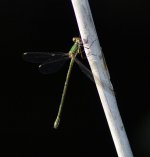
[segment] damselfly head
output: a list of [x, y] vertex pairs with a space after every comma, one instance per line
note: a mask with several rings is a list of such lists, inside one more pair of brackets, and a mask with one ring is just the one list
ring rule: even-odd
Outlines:
[[80, 37], [73, 37], [72, 41], [73, 39], [73, 42], [80, 44], [82, 43], [82, 42]]

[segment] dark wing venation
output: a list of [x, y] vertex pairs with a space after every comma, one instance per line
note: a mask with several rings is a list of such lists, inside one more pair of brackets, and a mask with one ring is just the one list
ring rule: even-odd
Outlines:
[[69, 55], [66, 53], [58, 52], [54, 53], [44, 52], [26, 52], [24, 53], [23, 54], [23, 59], [28, 62], [33, 63], [42, 63], [48, 61], [46, 60], [56, 61], [60, 59], [61, 58], [67, 57]]
[[75, 61], [79, 67], [82, 72], [93, 82], [95, 82], [93, 76], [92, 72], [86, 67], [76, 58]]
[[43, 63], [44, 64], [39, 65], [39, 72], [46, 75], [47, 74], [54, 73], [60, 70], [60, 68], [64, 65], [67, 60], [69, 60], [69, 57], [63, 57], [65, 58], [60, 58], [56, 60], [52, 60], [50, 59]]
[[[83, 73], [93, 82], [95, 82], [94, 79], [92, 72], [86, 67], [76, 58], [75, 61]], [[113, 88], [111, 84], [107, 84], [104, 82], [102, 82], [95, 76], [96, 81], [101, 85], [108, 91], [111, 91], [111, 93], [114, 93]]]

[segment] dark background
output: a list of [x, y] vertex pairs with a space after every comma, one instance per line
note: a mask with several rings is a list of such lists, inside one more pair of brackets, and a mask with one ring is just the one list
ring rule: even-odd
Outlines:
[[[68, 64], [65, 65], [59, 72], [52, 75], [43, 75], [38, 72], [38, 66], [23, 61], [21, 56], [23, 52], [30, 51], [59, 51], [68, 52], [72, 43], [72, 37], [79, 36], [79, 33], [71, 2], [70, 0], [17, 0], [13, 1], [9, 0], [0, 0], [0, 60], [1, 96], [0, 100], [1, 112], [1, 152], [3, 157], [8, 156], [40, 157], [57, 156], [76, 156], [89, 157], [108, 156], [117, 157], [115, 149], [101, 104], [94, 84], [83, 75], [76, 65], [73, 68], [62, 117], [61, 124], [58, 130], [53, 130], [53, 123], [56, 117], [67, 70]], [[91, 0], [90, 4], [98, 35], [108, 66], [112, 83], [114, 87], [119, 108], [126, 130], [135, 157], [150, 157], [150, 124], [149, 89], [150, 80], [149, 75], [150, 29], [150, 8], [149, 3], [143, 0], [133, 0], [129, 1], [121, 0], [113, 0], [115, 1], [103, 0], [99, 1]], [[82, 62], [88, 66], [87, 61]]]

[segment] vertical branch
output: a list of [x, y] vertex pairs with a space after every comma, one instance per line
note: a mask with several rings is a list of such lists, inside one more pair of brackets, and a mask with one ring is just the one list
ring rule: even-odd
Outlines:
[[[96, 85], [102, 104], [105, 114], [110, 130], [116, 149], [117, 152], [119, 157], [133, 157], [131, 149], [128, 140], [119, 111], [117, 105], [116, 99], [114, 94], [112, 85], [110, 81], [110, 77], [109, 74], [104, 58], [99, 42], [94, 24], [88, 1], [89, 0], [71, 0], [72, 2], [77, 21], [79, 29], [83, 43], [86, 55], [90, 65], [95, 81]], [[109, 87], [110, 91], [107, 91], [105, 87], [101, 85], [106, 83]]]

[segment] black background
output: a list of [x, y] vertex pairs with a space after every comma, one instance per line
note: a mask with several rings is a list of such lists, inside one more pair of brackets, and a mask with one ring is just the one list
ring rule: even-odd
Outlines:
[[[9, 0], [1, 0], [0, 5], [0, 59], [1, 97], [0, 101], [1, 111], [1, 150], [2, 156], [46, 157], [51, 156], [80, 156], [84, 157], [99, 156], [112, 156], [117, 157], [116, 151], [110, 133], [102, 107], [94, 84], [85, 77], [75, 64], [70, 81], [62, 117], [61, 125], [58, 130], [53, 130], [53, 123], [56, 117], [67, 70], [68, 64], [65, 65], [59, 72], [52, 75], [43, 75], [38, 72], [38, 66], [23, 61], [21, 56], [23, 52], [30, 51], [59, 51], [68, 52], [72, 44], [72, 37], [79, 36], [79, 33], [71, 2], [70, 0], [17, 0], [13, 1]], [[136, 157], [150, 157], [150, 123], [149, 84], [150, 80], [149, 76], [150, 28], [150, 8], [149, 3], [143, 0], [133, 0], [129, 1], [125, 0], [113, 0], [115, 1], [103, 0], [99, 1], [91, 0], [90, 4], [97, 32], [108, 66], [112, 83], [114, 87], [119, 108], [133, 152]], [[82, 62], [88, 66], [87, 61]]]

